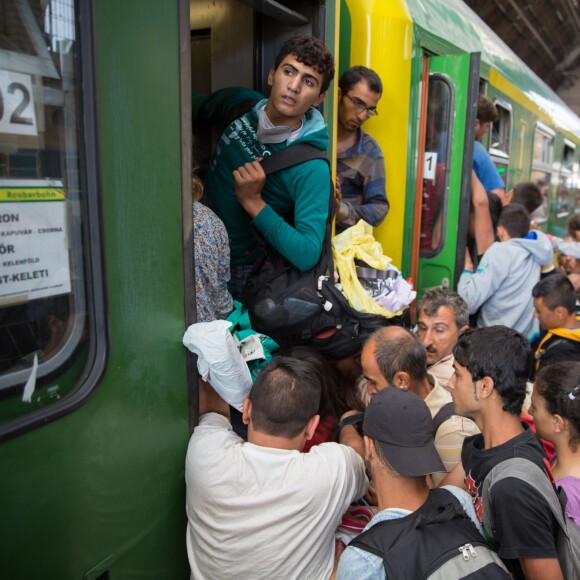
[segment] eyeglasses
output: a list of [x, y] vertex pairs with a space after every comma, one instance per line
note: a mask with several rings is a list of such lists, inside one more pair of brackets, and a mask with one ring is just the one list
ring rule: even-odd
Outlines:
[[367, 116], [370, 117], [377, 116], [378, 114], [376, 107], [369, 107], [362, 101], [356, 97], [352, 97], [346, 93], [345, 95], [352, 103], [354, 107], [359, 113], [365, 111]]

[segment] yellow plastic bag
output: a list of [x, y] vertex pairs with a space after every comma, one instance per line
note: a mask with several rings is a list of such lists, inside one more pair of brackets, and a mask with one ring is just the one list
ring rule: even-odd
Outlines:
[[342, 288], [351, 306], [360, 312], [379, 314], [389, 318], [401, 314], [402, 310], [393, 313], [379, 305], [365, 290], [359, 280], [356, 273], [355, 259], [361, 260], [373, 268], [380, 270], [386, 269], [392, 260], [383, 254], [383, 250], [381, 244], [375, 240], [372, 234], [372, 227], [362, 219], [357, 224], [336, 235], [332, 240], [333, 257], [336, 269], [339, 275]]

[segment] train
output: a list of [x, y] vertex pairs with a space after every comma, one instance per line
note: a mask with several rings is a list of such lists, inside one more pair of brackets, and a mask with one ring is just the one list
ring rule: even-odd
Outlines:
[[[184, 329], [195, 321], [195, 299], [191, 185], [192, 156], [203, 163], [215, 136], [191, 124], [191, 94], [239, 85], [266, 92], [266, 78], [282, 43], [297, 32], [322, 37], [335, 56], [338, 76], [351, 65], [361, 64], [377, 70], [385, 85], [378, 114], [364, 126], [385, 152], [390, 213], [375, 233], [385, 252], [419, 290], [437, 285], [454, 288], [463, 265], [477, 96], [481, 91], [494, 100], [501, 116], [484, 142], [509, 189], [522, 180], [545, 182], [545, 201], [536, 218], [544, 232], [563, 234], [567, 220], [579, 210], [580, 119], [460, 0], [280, 0], [132, 0], [1, 0], [4, 40], [0, 48], [0, 476], [3, 504], [0, 543], [3, 552], [2, 575], [6, 579], [51, 578], [58, 579], [187, 578], [184, 460], [189, 436], [197, 421], [196, 359], [180, 344]], [[442, 207], [437, 236], [427, 226], [422, 206], [426, 190], [436, 190]], [[336, 130], [337, 88], [335, 80], [321, 109], [332, 137], [328, 157], [333, 159]]]

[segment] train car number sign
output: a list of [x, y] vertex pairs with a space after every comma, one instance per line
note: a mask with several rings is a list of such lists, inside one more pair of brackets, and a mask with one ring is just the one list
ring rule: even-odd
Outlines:
[[0, 179], [0, 306], [67, 293], [71, 291], [71, 274], [67, 239], [66, 210], [66, 196], [61, 182], [41, 180], [13, 181]]

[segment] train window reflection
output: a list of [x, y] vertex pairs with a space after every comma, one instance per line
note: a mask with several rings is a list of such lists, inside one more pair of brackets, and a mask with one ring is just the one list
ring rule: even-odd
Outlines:
[[498, 100], [494, 103], [498, 112], [498, 120], [493, 125], [491, 133], [490, 150], [492, 154], [509, 157], [510, 152], [512, 127], [511, 124], [511, 106]]
[[547, 172], [539, 170], [533, 170], [531, 174], [531, 181], [538, 185], [542, 194], [542, 205], [533, 212], [531, 217], [533, 222], [535, 221], [539, 224], [547, 224], [549, 212], [549, 194], [550, 190], [551, 174]]
[[551, 164], [554, 157], [554, 137], [552, 133], [539, 127], [535, 130], [533, 153], [533, 160], [534, 164]]
[[78, 109], [79, 83], [74, 0], [5, 0], [2, 9], [9, 22], [4, 26], [0, 51], [0, 175], [0, 390], [22, 384], [34, 373], [39, 378], [55, 372], [71, 359], [86, 335], [87, 324], [83, 232], [84, 199], [79, 146], [80, 115]]
[[428, 257], [436, 255], [444, 245], [445, 220], [448, 192], [449, 167], [452, 125], [452, 115], [453, 87], [442, 75], [432, 74], [429, 79], [426, 130], [425, 157], [424, 163], [421, 216], [420, 249], [421, 256]]

